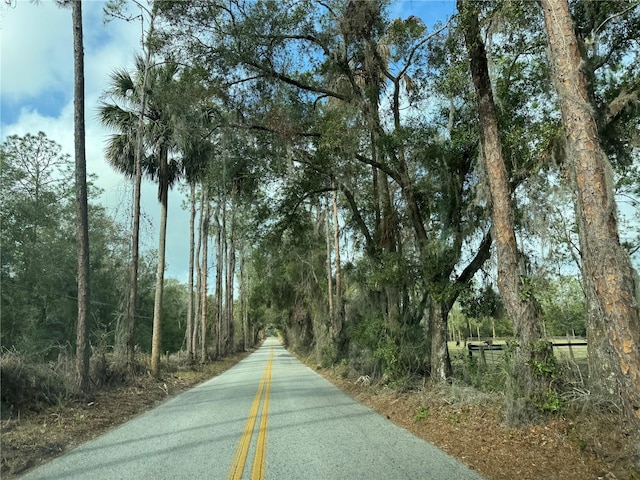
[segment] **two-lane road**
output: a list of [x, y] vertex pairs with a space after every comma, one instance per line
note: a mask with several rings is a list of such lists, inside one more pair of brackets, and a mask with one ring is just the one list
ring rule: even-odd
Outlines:
[[110, 479], [278, 479], [283, 480], [322, 479], [402, 479], [479, 480], [480, 476], [439, 450], [356, 402], [289, 354], [275, 338], [269, 338], [260, 349], [223, 374], [188, 391], [102, 436], [27, 474], [23, 479]]

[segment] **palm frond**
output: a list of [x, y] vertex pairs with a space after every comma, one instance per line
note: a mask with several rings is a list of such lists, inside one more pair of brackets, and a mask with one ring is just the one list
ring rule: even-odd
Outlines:
[[98, 117], [104, 125], [115, 130], [122, 131], [127, 131], [136, 127], [138, 119], [136, 113], [130, 110], [126, 110], [117, 105], [104, 102], [101, 102], [98, 108]]
[[128, 70], [123, 68], [114, 70], [110, 75], [110, 86], [108, 90], [109, 94], [119, 99], [129, 99], [136, 93], [136, 82]]
[[126, 177], [131, 178], [135, 175], [135, 152], [136, 144], [130, 135], [121, 133], [112, 135], [107, 142], [107, 146], [105, 150], [106, 157], [111, 166], [121, 173], [124, 173]]

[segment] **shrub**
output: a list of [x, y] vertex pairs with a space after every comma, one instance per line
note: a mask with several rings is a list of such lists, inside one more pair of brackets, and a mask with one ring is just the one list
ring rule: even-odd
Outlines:
[[23, 354], [12, 350], [0, 353], [0, 382], [2, 386], [1, 397], [2, 403], [13, 410], [24, 411], [39, 411], [45, 407], [65, 402], [73, 396], [73, 366], [61, 355], [58, 362], [36, 363]]

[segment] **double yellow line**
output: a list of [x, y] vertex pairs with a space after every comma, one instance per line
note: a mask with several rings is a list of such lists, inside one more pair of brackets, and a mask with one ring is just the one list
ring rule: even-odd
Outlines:
[[250, 444], [258, 414], [258, 412], [264, 391], [265, 392], [261, 415], [261, 419], [258, 436], [256, 450], [254, 458], [251, 479], [256, 480], [264, 479], [265, 472], [266, 450], [266, 440], [268, 424], [268, 412], [274, 350], [272, 346], [270, 353], [258, 390], [252, 403], [244, 429], [235, 453], [233, 461], [226, 480], [241, 480], [246, 462]]

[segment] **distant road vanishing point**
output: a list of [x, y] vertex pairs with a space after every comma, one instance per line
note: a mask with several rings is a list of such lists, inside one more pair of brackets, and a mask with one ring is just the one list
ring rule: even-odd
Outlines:
[[212, 479], [335, 480], [360, 479], [365, 480], [386, 479], [479, 480], [481, 476], [430, 444], [416, 437], [351, 398], [300, 362], [285, 350], [276, 338], [270, 336], [258, 350], [226, 372], [180, 395], [101, 436], [26, 474], [23, 479], [69, 480], [73, 479], [106, 480]]

